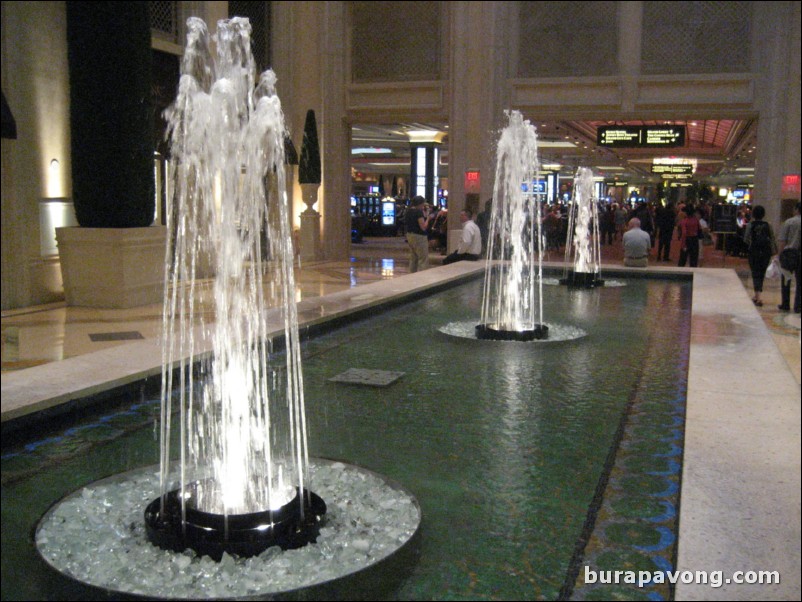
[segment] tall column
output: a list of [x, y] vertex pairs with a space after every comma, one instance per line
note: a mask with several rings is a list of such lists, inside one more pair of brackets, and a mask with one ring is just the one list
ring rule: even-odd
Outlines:
[[[752, 45], [757, 54], [753, 68], [757, 75], [755, 89], [755, 105], [758, 110], [757, 150], [758, 156], [755, 167], [754, 203], [765, 205], [768, 221], [779, 226], [783, 175], [800, 174], [800, 2], [773, 2], [756, 5], [754, 16], [755, 25]], [[778, 35], [778, 32], [786, 32], [791, 35]]]
[[[323, 257], [327, 259], [346, 259], [350, 252], [350, 129], [345, 120], [346, 66], [346, 2], [272, 2], [274, 21], [272, 47], [275, 68], [278, 78], [278, 90], [284, 108], [286, 121], [296, 148], [301, 149], [304, 121], [307, 110], [314, 109], [317, 117], [322, 169], [322, 182], [318, 195], [317, 209], [321, 215], [321, 244]], [[291, 201], [294, 229], [301, 229], [301, 213], [304, 208], [300, 186], [295, 182], [291, 187]]]
[[[458, 239], [460, 227], [459, 213], [465, 206], [479, 212], [483, 209], [485, 200], [492, 196], [495, 166], [493, 148], [498, 130], [504, 121], [504, 109], [509, 109], [509, 91], [507, 79], [511, 75], [509, 62], [516, 50], [514, 46], [518, 3], [490, 2], [461, 2], [449, 2], [451, 21], [450, 71], [451, 97], [449, 133], [449, 239]], [[479, 193], [468, 193], [465, 188], [466, 171], [479, 172]]]
[[323, 181], [321, 205], [323, 254], [326, 259], [346, 259], [350, 256], [351, 234], [350, 193], [351, 187], [350, 161], [351, 129], [346, 120], [346, 94], [347, 10], [346, 2], [324, 2], [323, 19], [324, 26], [319, 33], [323, 44], [322, 71], [325, 75], [322, 79], [322, 144]]
[[17, 140], [2, 139], [2, 309], [8, 309], [55, 301], [61, 297], [61, 277], [57, 255], [42, 256], [41, 245], [40, 199], [72, 196], [69, 109], [69, 70], [67, 64], [66, 11], [64, 2], [2, 2], [2, 88], [17, 123]]

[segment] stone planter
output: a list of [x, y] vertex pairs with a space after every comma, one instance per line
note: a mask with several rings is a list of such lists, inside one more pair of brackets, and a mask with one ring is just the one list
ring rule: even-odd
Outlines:
[[100, 228], [66, 227], [57, 228], [56, 233], [66, 300], [68, 305], [102, 308], [126, 308], [163, 302], [164, 289], [164, 259], [167, 230], [162, 226], [133, 228]]
[[313, 207], [318, 199], [319, 184], [308, 183], [306, 184], [300, 184], [302, 191], [302, 199], [308, 208], [301, 213], [300, 250], [300, 254], [302, 261], [318, 260], [322, 258], [320, 235], [320, 224], [321, 216]]

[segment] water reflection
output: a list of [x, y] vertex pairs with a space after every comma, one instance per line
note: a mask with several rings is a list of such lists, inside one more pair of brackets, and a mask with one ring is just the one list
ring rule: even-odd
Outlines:
[[389, 279], [394, 277], [395, 261], [394, 259], [382, 259], [382, 263], [381, 274], [383, 279]]

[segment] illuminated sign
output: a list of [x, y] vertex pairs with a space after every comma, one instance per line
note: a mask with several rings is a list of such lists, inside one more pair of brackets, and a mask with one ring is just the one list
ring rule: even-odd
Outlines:
[[611, 181], [606, 181], [604, 182], [606, 186], [611, 187], [624, 187], [628, 186], [628, 182], [626, 181], [621, 181], [609, 180]]
[[386, 226], [394, 226], [396, 221], [395, 210], [395, 201], [384, 201], [382, 204], [382, 224]]
[[478, 194], [481, 192], [480, 177], [480, 170], [465, 170], [465, 192]]
[[692, 175], [694, 170], [692, 164], [653, 164], [651, 167], [651, 172], [655, 174], [670, 175]]
[[600, 126], [597, 130], [597, 144], [609, 147], [640, 148], [658, 148], [681, 147], [685, 145], [685, 126]]
[[529, 192], [531, 188], [531, 193], [540, 194], [545, 194], [547, 191], [547, 183], [542, 180], [536, 180], [531, 182], [531, 187], [527, 182], [522, 183], [521, 187], [523, 192]]
[[798, 198], [800, 194], [800, 174], [785, 174], [782, 178], [781, 194], [785, 197], [794, 197]]

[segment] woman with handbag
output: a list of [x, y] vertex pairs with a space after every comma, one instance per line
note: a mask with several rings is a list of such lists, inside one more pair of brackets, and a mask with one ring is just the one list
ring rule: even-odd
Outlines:
[[762, 205], [758, 205], [753, 208], [752, 215], [753, 219], [749, 223], [746, 228], [744, 239], [749, 248], [748, 259], [752, 277], [754, 291], [753, 302], [757, 307], [762, 307], [763, 303], [761, 298], [764, 278], [772, 257], [777, 251], [777, 244], [769, 222], [764, 221], [765, 209]]

